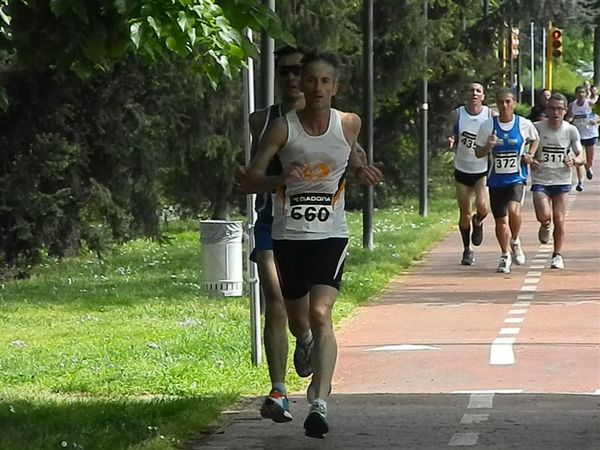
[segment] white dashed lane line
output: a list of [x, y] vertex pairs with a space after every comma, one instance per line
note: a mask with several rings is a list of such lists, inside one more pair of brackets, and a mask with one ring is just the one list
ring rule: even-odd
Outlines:
[[[504, 324], [509, 325], [523, 324], [525, 321], [525, 316], [534, 298], [539, 283], [547, 262], [552, 255], [553, 247], [551, 243], [540, 245], [537, 253], [530, 261], [529, 269], [520, 288], [515, 302], [504, 320]], [[520, 332], [520, 328], [514, 327], [501, 327], [498, 333], [500, 337], [495, 338], [492, 342], [490, 347], [489, 360], [489, 365], [513, 365], [516, 363], [513, 348], [516, 338], [509, 338], [505, 336], [517, 336]], [[575, 198], [572, 194], [569, 198], [567, 215]]]

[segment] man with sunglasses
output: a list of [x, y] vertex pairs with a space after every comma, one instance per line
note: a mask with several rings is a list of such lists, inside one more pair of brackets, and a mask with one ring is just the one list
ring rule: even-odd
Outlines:
[[563, 94], [553, 93], [548, 101], [546, 113], [547, 120], [535, 123], [540, 137], [539, 151], [535, 155], [531, 164], [533, 201], [537, 219], [540, 223], [538, 234], [539, 241], [543, 244], [549, 242], [551, 223], [554, 222], [554, 250], [551, 262], [551, 269], [564, 269], [564, 262], [561, 254], [565, 233], [565, 224], [568, 195], [572, 182], [572, 167], [584, 165], [584, 161], [582, 157], [583, 150], [578, 129], [564, 120], [569, 103]]
[[[275, 422], [281, 423], [291, 421], [292, 417], [289, 411], [289, 405], [285, 383], [286, 366], [288, 353], [287, 316], [281, 290], [273, 253], [273, 243], [271, 237], [273, 214], [272, 192], [264, 192], [257, 195], [255, 205], [257, 217], [254, 227], [255, 247], [250, 256], [251, 260], [257, 264], [265, 305], [265, 319], [263, 336], [271, 386], [270, 393], [264, 399], [260, 412], [262, 417], [271, 419]], [[256, 154], [260, 141], [271, 123], [291, 110], [304, 108], [304, 97], [299, 88], [301, 61], [304, 55], [304, 49], [286, 46], [275, 52], [276, 81], [281, 99], [279, 103], [252, 113], [249, 118], [249, 123], [252, 140], [252, 155]], [[268, 164], [267, 173], [274, 176], [282, 173], [281, 164], [276, 155]], [[310, 376], [309, 367], [300, 367], [299, 376]], [[245, 169], [241, 168], [238, 178], [242, 181]]]
[[[348, 241], [348, 229], [345, 218], [344, 197], [346, 172], [349, 168], [363, 184], [372, 185], [379, 181], [381, 173], [376, 166], [363, 164], [355, 150], [361, 122], [357, 114], [338, 111], [331, 107], [332, 98], [338, 90], [339, 60], [336, 54], [312, 52], [303, 57], [300, 86], [305, 95], [305, 108], [300, 111], [293, 110], [270, 125], [244, 177], [243, 186], [248, 191], [278, 191], [274, 198], [273, 247], [289, 321], [289, 329], [299, 342], [310, 347], [307, 360], [314, 372], [307, 394], [310, 406], [304, 425], [307, 437], [322, 437], [329, 429], [327, 422], [327, 403], [337, 356], [337, 345], [332, 324], [332, 310], [340, 288]], [[279, 157], [284, 171], [278, 176], [269, 176], [266, 168], [275, 156]]]

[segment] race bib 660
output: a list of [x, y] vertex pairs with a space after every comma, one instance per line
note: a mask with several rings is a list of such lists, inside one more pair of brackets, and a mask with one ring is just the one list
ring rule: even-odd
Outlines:
[[300, 194], [295, 194], [290, 196], [290, 200], [289, 207], [286, 212], [286, 228], [290, 230], [312, 232], [322, 232], [330, 230], [332, 222], [331, 217], [333, 213], [333, 194], [325, 193], [304, 193]]

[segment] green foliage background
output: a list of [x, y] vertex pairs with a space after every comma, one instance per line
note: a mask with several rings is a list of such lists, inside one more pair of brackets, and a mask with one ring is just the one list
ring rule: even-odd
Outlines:
[[[258, 54], [243, 33], [243, 28], [266, 29], [277, 38], [277, 45], [295, 41], [305, 46], [317, 46], [338, 52], [344, 60], [342, 88], [334, 103], [337, 108], [362, 112], [362, 0], [279, 0], [276, 7], [280, 19], [255, 0], [194, 1], [190, 0], [51, 0], [0, 0], [0, 105], [5, 108], [0, 121], [0, 270], [7, 275], [24, 276], [42, 255], [69, 256], [86, 247], [101, 255], [110, 244], [145, 235], [162, 240], [161, 224], [173, 217], [202, 217], [225, 218], [242, 210], [245, 198], [233, 189], [232, 169], [243, 161], [243, 114], [240, 69], [246, 56]], [[374, 3], [375, 159], [386, 163], [386, 182], [376, 189], [376, 204], [382, 206], [396, 203], [417, 193], [420, 82], [425, 74], [429, 83], [429, 144], [432, 172], [441, 173], [450, 162], [442, 154], [451, 125], [448, 112], [463, 101], [464, 85], [475, 78], [489, 87], [488, 101], [503, 80], [497, 54], [502, 23], [509, 20], [522, 27], [531, 19], [543, 23], [550, 18], [566, 29], [566, 55], [555, 76], [558, 89], [572, 92], [576, 81], [571, 64], [590, 57], [591, 21], [596, 9], [584, 1], [492, 1], [485, 17], [481, 0], [430, 0], [427, 27], [423, 21], [420, 1], [379, 0]], [[348, 203], [352, 208], [361, 205], [361, 189], [349, 189]], [[421, 56], [425, 44], [429, 52], [426, 67]], [[431, 180], [433, 196], [439, 181]]]

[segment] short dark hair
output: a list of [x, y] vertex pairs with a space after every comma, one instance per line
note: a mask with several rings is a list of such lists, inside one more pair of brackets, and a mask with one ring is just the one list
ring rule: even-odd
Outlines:
[[553, 92], [548, 101], [549, 102], [553, 100], [558, 101], [562, 101], [565, 108], [568, 107], [568, 103], [569, 104], [567, 99], [563, 94], [559, 92], [555, 92], [554, 94]]
[[309, 64], [313, 62], [320, 61], [330, 64], [334, 69], [335, 74], [336, 78], [338, 77], [341, 64], [340, 58], [335, 53], [327, 51], [322, 52], [314, 49], [305, 53], [302, 62], [302, 66], [305, 67]]
[[275, 61], [275, 65], [277, 65], [280, 59], [285, 56], [294, 54], [298, 54], [305, 55], [307, 51], [301, 46], [296, 47], [288, 45], [286, 45], [274, 51]]
[[581, 89], [585, 90], [585, 87], [582, 85], [580, 85], [575, 88], [575, 92], [576, 94], [579, 90], [583, 90]]
[[467, 90], [471, 85], [476, 84], [480, 85], [483, 89], [485, 92], [485, 86], [483, 82], [478, 80], [474, 80], [467, 83]]
[[516, 95], [514, 89], [506, 87], [502, 87], [497, 91], [496, 96], [496, 100], [498, 100], [501, 95], [510, 94], [513, 98], [513, 100], [516, 100]]

